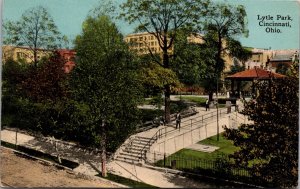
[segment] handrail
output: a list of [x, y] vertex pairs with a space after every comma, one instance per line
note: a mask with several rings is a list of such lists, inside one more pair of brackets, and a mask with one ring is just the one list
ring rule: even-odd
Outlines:
[[[141, 155], [140, 159], [144, 158], [143, 157], [143, 153], [146, 149], [147, 146], [151, 146], [157, 139], [157, 134], [158, 134], [160, 130], [158, 130], [154, 135], [143, 148], [141, 151]], [[152, 139], [154, 142], [151, 143]], [[153, 138], [156, 137], [155, 139]], [[146, 156], [146, 153], [145, 154]]]
[[[176, 131], [176, 129], [166, 132], [161, 132], [166, 128], [161, 128], [152, 136], [146, 145], [145, 145], [141, 151], [141, 155], [140, 159], [142, 159], [144, 154], [145, 156], [147, 152], [147, 150], [145, 153], [146, 147], [149, 147], [160, 138], [163, 136], [165, 136], [170, 133]], [[217, 116], [217, 114], [213, 114], [219, 112], [219, 114], [225, 113], [226, 112], [227, 114], [227, 109], [223, 108], [225, 109], [220, 109], [217, 111], [210, 112], [206, 114], [200, 115], [192, 119], [189, 119], [185, 121], [181, 122], [182, 123], [186, 123], [196, 119], [200, 117], [202, 117], [202, 119], [195, 122], [194, 123], [194, 124], [201, 123], [203, 124], [204, 120]], [[181, 127], [182, 128], [188, 127], [190, 125], [189, 123]], [[211, 115], [209, 117], [205, 118], [203, 117], [207, 115]]]

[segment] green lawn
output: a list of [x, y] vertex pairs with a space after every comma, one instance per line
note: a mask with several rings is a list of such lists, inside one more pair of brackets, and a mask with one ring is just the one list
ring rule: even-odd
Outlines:
[[[221, 164], [216, 163], [219, 162], [223, 162], [223, 160], [227, 161], [227, 159], [223, 159], [224, 155], [226, 156], [233, 153], [240, 148], [234, 146], [232, 141], [226, 140], [221, 134], [218, 142], [217, 140], [217, 136], [214, 136], [199, 142], [199, 144], [205, 144], [220, 147], [219, 149], [215, 151], [210, 153], [206, 152], [202, 152], [188, 149], [183, 149], [167, 157], [165, 163], [163, 159], [155, 163], [158, 166], [164, 166], [164, 162], [166, 167], [172, 167], [172, 162], [176, 161], [176, 169], [188, 171], [201, 171], [199, 172], [205, 171], [205, 174], [215, 175], [213, 172], [223, 170], [221, 169], [225, 167]], [[249, 177], [248, 171], [241, 169], [230, 169], [231, 173], [226, 176], [238, 176]]]
[[217, 136], [214, 136], [206, 139], [197, 143], [201, 144], [205, 144], [220, 147], [219, 149], [215, 151], [210, 153], [206, 152], [202, 152], [188, 149], [183, 149], [171, 155], [172, 156], [179, 156], [194, 159], [213, 160], [214, 160], [221, 154], [227, 155], [231, 154], [240, 148], [234, 146], [232, 141], [225, 139], [220, 133], [220, 137], [218, 142], [217, 140]]
[[197, 103], [199, 105], [204, 105], [206, 101], [206, 98], [193, 96], [181, 96], [180, 98], [183, 100], [185, 100]]
[[[210, 167], [217, 158], [224, 155], [228, 155], [233, 153], [239, 149], [239, 148], [234, 146], [232, 141], [225, 139], [220, 133], [220, 137], [218, 142], [217, 140], [217, 136], [213, 136], [197, 143], [201, 144], [205, 144], [220, 147], [219, 149], [215, 151], [210, 153], [187, 149], [183, 149], [171, 155], [166, 158], [166, 166], [170, 166], [172, 160], [176, 160], [177, 166], [176, 164], [176, 168], [181, 169], [192, 169], [196, 167], [200, 167], [206, 169], [210, 169]], [[155, 163], [159, 166], [163, 166], [163, 160], [162, 160]]]
[[[207, 98], [194, 96], [182, 96], [180, 97], [176, 97], [178, 98], [182, 98], [180, 99], [196, 103], [198, 106], [203, 106], [204, 108], [205, 104]], [[225, 104], [220, 104], [219, 102], [218, 107], [220, 108], [224, 108], [225, 106]]]

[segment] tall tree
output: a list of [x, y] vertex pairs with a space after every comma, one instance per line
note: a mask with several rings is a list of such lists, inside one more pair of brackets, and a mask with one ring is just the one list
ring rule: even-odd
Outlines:
[[234, 153], [233, 157], [237, 166], [242, 166], [248, 169], [255, 177], [266, 179], [272, 183], [272, 187], [291, 187], [297, 185], [298, 173], [298, 144], [299, 128], [298, 124], [299, 108], [299, 90], [297, 78], [287, 78], [282, 80], [272, 80], [268, 82], [261, 82], [257, 84], [258, 96], [252, 101], [246, 103], [242, 113], [248, 116], [250, 120], [254, 120], [252, 124], [242, 124], [237, 130], [225, 128], [225, 133], [227, 138], [234, 141], [232, 142], [241, 149]]
[[4, 24], [4, 44], [10, 45], [23, 46], [29, 47], [33, 54], [33, 61], [35, 65], [37, 65], [38, 59], [38, 50], [43, 50], [43, 49], [47, 50], [52, 49], [60, 45], [61, 41], [67, 42], [67, 38], [61, 36], [51, 16], [45, 8], [41, 6], [29, 9], [24, 12], [20, 20], [15, 22], [9, 21]]
[[[153, 55], [153, 60], [159, 65], [166, 69], [170, 69], [170, 59], [171, 55], [170, 51], [173, 47], [174, 41], [177, 35], [177, 31], [181, 28], [191, 27], [191, 26], [199, 21], [200, 15], [204, 12], [204, 8], [208, 6], [208, 1], [204, 0], [158, 0], [154, 1], [150, 0], [141, 0], [137, 1], [133, 0], [127, 0], [122, 6], [121, 5], [123, 12], [120, 17], [124, 17], [130, 23], [137, 23], [136, 31], [147, 32], [152, 35], [157, 39], [159, 46], [162, 51], [162, 61], [156, 60]], [[170, 122], [170, 98], [171, 90], [170, 85], [166, 84], [164, 87], [165, 103], [165, 118], [166, 122]], [[153, 54], [150, 48], [149, 53]]]
[[22, 82], [20, 86], [22, 91], [25, 96], [29, 98], [34, 102], [50, 102], [54, 103], [61, 100], [66, 97], [68, 92], [67, 85], [67, 75], [64, 71], [64, 66], [65, 62], [64, 58], [60, 56], [58, 52], [54, 52], [49, 59], [43, 60], [39, 66], [34, 68], [33, 69], [31, 65], [28, 70], [27, 77]]
[[89, 134], [96, 136], [96, 145], [100, 146], [102, 153], [101, 159], [102, 165], [102, 175], [106, 177], [106, 149], [112, 149], [115, 140], [123, 140], [135, 129], [137, 122], [137, 114], [138, 112], [137, 105], [140, 101], [140, 88], [137, 76], [137, 72], [134, 59], [124, 41], [122, 36], [115, 25], [108, 16], [102, 15], [88, 17], [83, 24], [83, 30], [81, 35], [77, 36], [75, 43], [75, 48], [77, 52], [77, 60], [75, 69], [72, 71], [70, 85], [76, 101], [87, 106], [87, 115], [95, 132]]
[[174, 43], [174, 52], [175, 56], [174, 57], [171, 61], [172, 61], [171, 67], [177, 74], [181, 82], [187, 86], [199, 85], [200, 81], [205, 77], [209, 75], [207, 71], [206, 70], [207, 66], [204, 62], [205, 56], [201, 56], [204, 54], [201, 48], [201, 44], [199, 43], [189, 41], [189, 38], [191, 35], [183, 31], [178, 31], [177, 33], [177, 37]]
[[[217, 78], [220, 78], [225, 67], [225, 63], [223, 59], [224, 55], [234, 55], [238, 58], [243, 58], [244, 54], [236, 52], [244, 52], [241, 50], [237, 51], [237, 48], [242, 49], [241, 45], [233, 38], [242, 35], [248, 36], [248, 31], [246, 28], [247, 24], [246, 19], [246, 11], [242, 5], [235, 6], [224, 3], [213, 3], [209, 8], [205, 19], [202, 23], [197, 29], [206, 33], [204, 39], [205, 43], [207, 43], [206, 47], [211, 48], [215, 50], [211, 57], [215, 62], [213, 73], [215, 74]], [[210, 98], [212, 98], [212, 90], [210, 93]]]

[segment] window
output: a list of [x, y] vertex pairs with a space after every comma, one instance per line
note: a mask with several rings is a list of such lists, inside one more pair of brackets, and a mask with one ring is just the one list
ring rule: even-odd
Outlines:
[[22, 59], [26, 58], [26, 54], [23, 52], [17, 52], [17, 57], [18, 59]]

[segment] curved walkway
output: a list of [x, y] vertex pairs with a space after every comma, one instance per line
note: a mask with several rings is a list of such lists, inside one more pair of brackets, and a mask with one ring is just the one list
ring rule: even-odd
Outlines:
[[[107, 167], [109, 172], [128, 178], [139, 181], [141, 181], [154, 186], [171, 188], [175, 187], [200, 188], [214, 188], [218, 186], [208, 183], [204, 181], [197, 181], [180, 176], [177, 171], [166, 169], [153, 167], [145, 165], [143, 166], [139, 166], [117, 161], [113, 161], [108, 163]], [[55, 156], [59, 153], [61, 157], [73, 161], [80, 163], [79, 167], [75, 168], [74, 171], [89, 175], [94, 176], [99, 173], [100, 163], [100, 155], [91, 153], [83, 149], [77, 149], [74, 144], [61, 141], [55, 145], [51, 139], [47, 138], [40, 139], [26, 134], [17, 133], [17, 141], [18, 145], [24, 146], [48, 153]], [[3, 129], [5, 130], [1, 130], [1, 140], [10, 143], [15, 144], [16, 132], [14, 131]], [[160, 126], [160, 127], [141, 133], [136, 134], [140, 136], [152, 137], [157, 130], [165, 126]], [[214, 135], [216, 131], [214, 127], [207, 127], [207, 135], [202, 137], [204, 138]], [[203, 108], [197, 108], [198, 114], [192, 117], [183, 119], [182, 122], [188, 119], [195, 118], [200, 115], [207, 113]], [[180, 134], [183, 130], [174, 132], [175, 136]], [[174, 123], [169, 126], [171, 129]], [[220, 125], [225, 124], [220, 121]], [[193, 143], [197, 143], [196, 139]], [[56, 145], [61, 144], [63, 145]]]

